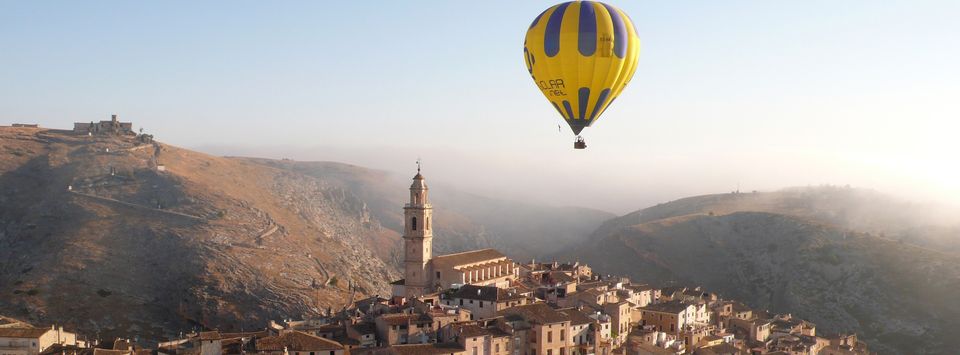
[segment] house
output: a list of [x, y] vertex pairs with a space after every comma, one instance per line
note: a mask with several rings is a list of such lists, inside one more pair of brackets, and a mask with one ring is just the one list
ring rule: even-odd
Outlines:
[[501, 318], [476, 321], [460, 322], [447, 325], [441, 330], [443, 342], [448, 343], [458, 343], [468, 354], [511, 355], [518, 345], [514, 343], [512, 334], [513, 329]]
[[697, 307], [692, 304], [676, 301], [670, 301], [666, 302], [653, 304], [640, 308], [641, 312], [640, 326], [653, 325], [656, 330], [673, 334], [677, 334], [683, 327], [695, 319], [691, 315], [695, 313]]
[[367, 348], [377, 346], [377, 341], [376, 336], [377, 332], [375, 323], [365, 322], [362, 322], [353, 324], [346, 327], [347, 338], [354, 340], [357, 344], [358, 347]]
[[375, 319], [375, 324], [378, 337], [383, 345], [431, 343], [435, 341], [440, 322], [435, 323], [434, 319], [429, 313], [425, 314], [409, 313], [395, 313], [393, 314], [386, 314], [379, 316]]
[[557, 309], [557, 311], [570, 319], [570, 340], [574, 346], [587, 350], [595, 343], [593, 331], [599, 326], [598, 322], [583, 312], [574, 308]]
[[461, 307], [470, 311], [472, 315], [471, 319], [482, 319], [495, 317], [498, 311], [511, 307], [528, 304], [528, 299], [524, 296], [512, 289], [507, 289], [490, 286], [465, 285], [452, 292], [443, 299], [442, 304], [452, 306]]
[[526, 354], [563, 355], [572, 354], [575, 345], [569, 336], [570, 330], [571, 318], [569, 314], [560, 312], [543, 303], [536, 303], [509, 308], [500, 312], [504, 319], [516, 332], [523, 333], [520, 337], [520, 353]]
[[28, 328], [0, 327], [0, 355], [35, 355], [40, 353], [55, 345], [76, 346], [77, 344], [75, 333], [64, 331], [62, 327], [51, 326], [50, 328]]

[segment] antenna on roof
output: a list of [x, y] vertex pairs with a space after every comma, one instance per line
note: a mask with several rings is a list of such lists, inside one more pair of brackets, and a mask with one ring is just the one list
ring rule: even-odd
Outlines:
[[417, 162], [416, 160], [418, 175], [421, 171], [421, 159], [422, 158], [418, 157]]

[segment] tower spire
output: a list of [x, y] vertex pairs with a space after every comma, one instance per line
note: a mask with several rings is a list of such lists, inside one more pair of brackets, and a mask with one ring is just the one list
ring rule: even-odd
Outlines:
[[434, 284], [434, 280], [430, 263], [432, 256], [432, 229], [431, 225], [432, 209], [428, 197], [428, 188], [424, 178], [421, 174], [421, 161], [418, 157], [417, 164], [418, 170], [410, 187], [410, 201], [404, 207], [404, 213], [405, 225], [403, 237], [405, 246], [404, 251], [404, 296], [413, 297], [428, 293]]

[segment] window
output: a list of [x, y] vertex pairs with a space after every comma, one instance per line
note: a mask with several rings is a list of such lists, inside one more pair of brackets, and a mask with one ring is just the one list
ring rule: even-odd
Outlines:
[[565, 339], [565, 331], [566, 330], [562, 329], [560, 331], [560, 339]]
[[430, 228], [430, 217], [425, 217], [425, 223], [424, 228], [425, 230], [429, 230]]
[[416, 231], [417, 229], [417, 219], [416, 217], [412, 217], [411, 222], [411, 227], [413, 231]]
[[550, 343], [552, 342], [552, 331], [548, 331], [547, 334], [547, 342]]
[[547, 351], [547, 355], [552, 355], [552, 349], [548, 349]]
[[483, 308], [483, 303], [484, 305], [483, 301], [479, 301], [479, 308]]
[[459, 305], [462, 306], [464, 305], [463, 299], [459, 299]]
[[[441, 273], [442, 272], [438, 271], [436, 273], [436, 278], [439, 279], [441, 278]], [[429, 253], [429, 249], [427, 249], [428, 251]]]
[[496, 344], [495, 345], [495, 352], [499, 353], [500, 351], [500, 344], [498, 343]]

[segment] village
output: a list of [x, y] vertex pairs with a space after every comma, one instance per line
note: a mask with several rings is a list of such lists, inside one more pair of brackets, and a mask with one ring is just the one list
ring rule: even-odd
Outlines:
[[[628, 278], [598, 275], [587, 265], [576, 262], [515, 262], [497, 250], [486, 249], [436, 256], [431, 254], [433, 240], [432, 212], [426, 181], [418, 170], [411, 186], [409, 203], [404, 206], [404, 279], [392, 282], [392, 295], [385, 297], [378, 295], [356, 301], [350, 306], [318, 318], [275, 320], [262, 330], [230, 333], [208, 328], [148, 347], [126, 338], [92, 340], [58, 326], [35, 326], [12, 318], [0, 317], [0, 355], [71, 354], [242, 354], [246, 353], [311, 355], [372, 354], [608, 355], [615, 354], [869, 354], [868, 347], [853, 334], [818, 335], [816, 325], [788, 314], [775, 314], [750, 307], [699, 287], [659, 286], [633, 283]], [[121, 127], [114, 119], [103, 127]], [[90, 127], [79, 127], [80, 133], [98, 130]]]

